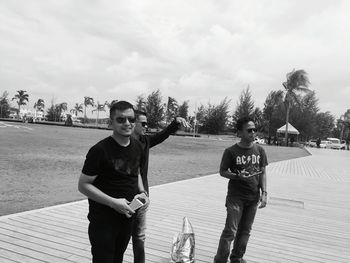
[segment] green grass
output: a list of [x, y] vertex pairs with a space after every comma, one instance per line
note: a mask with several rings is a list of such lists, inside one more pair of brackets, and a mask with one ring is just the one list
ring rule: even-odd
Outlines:
[[[5, 126], [0, 121], [0, 177], [1, 181], [0, 188], [0, 215], [9, 214], [82, 199], [86, 198], [77, 191], [77, 183], [86, 154], [89, 148], [98, 141], [110, 135], [112, 131], [41, 125], [37, 124], [5, 123], [14, 126]], [[217, 173], [223, 150], [235, 142], [228, 137], [204, 136], [200, 138], [173, 136], [161, 144], [151, 149], [149, 171], [149, 180], [151, 186], [210, 174]], [[269, 163], [308, 155], [305, 150], [298, 148], [292, 148], [268, 146], [264, 146], [268, 155]]]

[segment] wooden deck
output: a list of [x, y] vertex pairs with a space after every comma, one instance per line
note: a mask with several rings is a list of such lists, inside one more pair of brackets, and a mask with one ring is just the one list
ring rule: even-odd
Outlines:
[[[264, 209], [258, 211], [246, 255], [248, 262], [264, 263], [279, 262], [283, 263], [296, 262], [315, 262], [350, 263], [350, 210], [348, 201], [350, 196], [350, 151], [339, 151], [319, 149], [311, 149], [312, 156], [270, 164], [267, 169], [268, 179], [269, 205]], [[196, 263], [211, 262], [216, 251], [219, 237], [224, 226], [225, 214], [224, 201], [228, 182], [217, 174], [159, 186], [151, 188], [151, 205], [148, 215], [148, 224], [146, 250], [146, 262], [164, 263], [169, 261], [169, 252], [173, 236], [180, 231], [183, 217], [187, 216], [194, 227], [196, 242]], [[89, 241], [87, 235], [87, 200], [0, 217], [0, 262], [38, 263], [43, 262], [55, 263], [72, 262], [83, 263], [91, 261]], [[134, 262], [129, 245], [124, 262]]]

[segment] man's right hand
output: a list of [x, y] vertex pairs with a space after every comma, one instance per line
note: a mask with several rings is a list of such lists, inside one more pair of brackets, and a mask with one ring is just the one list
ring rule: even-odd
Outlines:
[[135, 212], [134, 210], [130, 208], [129, 203], [130, 205], [130, 202], [124, 198], [113, 198], [110, 206], [116, 211], [121, 214], [123, 214], [128, 218], [130, 218]]

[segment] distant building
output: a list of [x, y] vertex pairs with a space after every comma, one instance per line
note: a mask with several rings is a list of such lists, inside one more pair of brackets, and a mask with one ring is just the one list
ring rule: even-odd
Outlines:
[[45, 120], [45, 115], [44, 111], [35, 111], [34, 116], [34, 117], [37, 121], [41, 121]]
[[45, 116], [45, 112], [41, 110], [37, 111], [33, 110], [33, 111], [26, 108], [21, 108], [19, 114], [17, 113], [19, 109], [13, 108], [11, 106], [10, 111], [9, 118], [14, 119], [20, 118], [18, 119], [22, 120], [26, 119], [27, 120], [32, 119], [32, 121], [42, 121], [46, 119]]
[[9, 118], [14, 119], [18, 118], [17, 117], [17, 109], [12, 107], [10, 107], [9, 110], [10, 114], [9, 112]]

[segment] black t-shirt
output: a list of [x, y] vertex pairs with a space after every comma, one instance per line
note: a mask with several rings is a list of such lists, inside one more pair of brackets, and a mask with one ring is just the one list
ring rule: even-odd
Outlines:
[[[243, 148], [236, 144], [226, 149], [225, 150], [222, 159], [220, 167], [221, 171], [229, 170], [234, 173], [244, 170], [252, 174], [256, 173], [268, 164], [266, 154], [264, 150], [261, 146], [255, 144], [250, 148]], [[255, 175], [246, 180], [236, 179], [230, 179], [228, 185], [228, 197], [237, 197], [241, 199], [250, 200], [257, 200], [259, 197], [259, 175]]]
[[[92, 176], [97, 176], [93, 184], [96, 187], [106, 194], [115, 198], [125, 198], [130, 201], [131, 201], [138, 192], [138, 175], [140, 172], [140, 166], [142, 158], [142, 147], [140, 143], [133, 138], [130, 138], [130, 144], [125, 147], [119, 145], [110, 135], [89, 149], [82, 171], [85, 175]], [[109, 210], [110, 208], [106, 206], [89, 199], [90, 211], [96, 212]]]
[[176, 132], [179, 128], [179, 124], [177, 123], [175, 119], [172, 123], [163, 130], [160, 132], [150, 135], [141, 135], [139, 139], [143, 147], [143, 160], [144, 160], [142, 165], [141, 174], [143, 182], [143, 185], [146, 191], [149, 192], [148, 175], [149, 153], [150, 148], [151, 148], [161, 143], [168, 138], [171, 134]]

